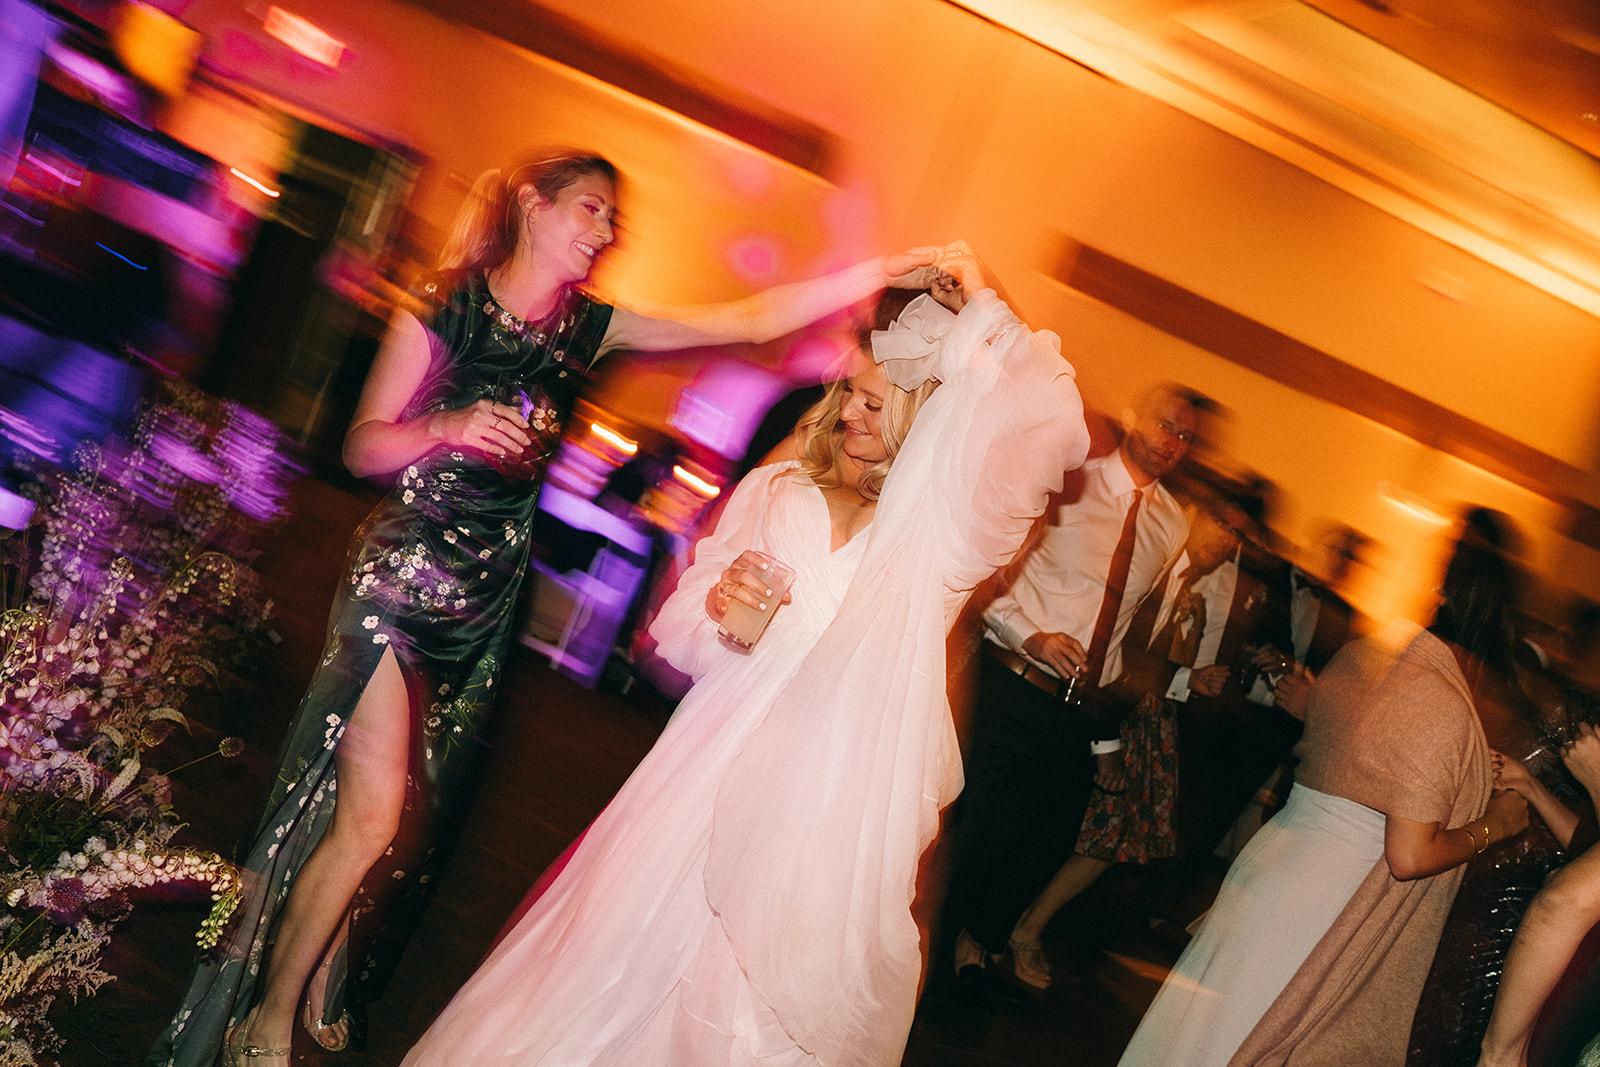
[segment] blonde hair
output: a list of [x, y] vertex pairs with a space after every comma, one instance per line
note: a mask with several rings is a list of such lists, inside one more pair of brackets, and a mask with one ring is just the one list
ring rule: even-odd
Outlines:
[[[845, 401], [847, 378], [827, 382], [823, 397], [802, 415], [795, 429], [799, 465], [790, 474], [806, 477], [821, 488], [840, 485], [837, 461], [845, 437], [840, 418]], [[938, 383], [931, 379], [915, 389], [908, 391], [891, 384], [887, 386], [879, 421], [879, 434], [887, 454], [885, 458], [864, 472], [856, 488], [868, 500], [877, 500], [894, 459], [909, 433], [917, 414]]]
[[505, 263], [514, 255], [521, 232], [522, 213], [518, 195], [523, 186], [532, 185], [541, 198], [552, 202], [561, 191], [584, 175], [597, 175], [617, 184], [619, 175], [610, 161], [592, 153], [575, 150], [563, 150], [514, 167], [508, 175], [498, 168], [484, 172], [476, 181], [454, 223], [440, 255], [439, 268], [491, 271]]

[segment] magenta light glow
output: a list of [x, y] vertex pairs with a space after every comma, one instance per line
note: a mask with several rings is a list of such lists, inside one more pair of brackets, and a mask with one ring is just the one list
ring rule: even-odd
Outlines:
[[742, 282], [753, 285], [771, 285], [775, 279], [782, 260], [781, 249], [776, 239], [767, 234], [748, 234], [730, 241], [725, 254], [728, 262]]

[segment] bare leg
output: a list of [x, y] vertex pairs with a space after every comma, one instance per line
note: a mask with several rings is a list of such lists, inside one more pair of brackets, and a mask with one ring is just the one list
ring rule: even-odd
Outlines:
[[1528, 1046], [1541, 1009], [1569, 964], [1576, 948], [1600, 917], [1600, 846], [1593, 846], [1554, 875], [1534, 899], [1523, 918], [1509, 952], [1483, 1044], [1479, 1067], [1526, 1067]]
[[1050, 966], [1039, 942], [1043, 931], [1053, 916], [1064, 906], [1090, 885], [1113, 864], [1074, 853], [1019, 918], [1010, 936], [1010, 947], [1017, 976], [1025, 982], [1039, 988], [1047, 988], [1051, 982]]
[[1102, 874], [1113, 865], [1108, 862], [1074, 853], [1020, 917], [1012, 932], [1012, 939], [1021, 942], [1038, 942], [1049, 920], [1064, 906], [1092, 884]]
[[[248, 1042], [264, 1048], [289, 1048], [301, 996], [336, 934], [343, 932], [347, 910], [363, 877], [392, 841], [399, 826], [407, 773], [410, 724], [409, 706], [404, 681], [393, 652], [387, 650], [357, 703], [336, 755], [337, 795], [334, 813], [325, 833], [300, 870], [287, 898], [255, 1017], [249, 1022]], [[267, 1067], [267, 1061], [254, 1059], [250, 1067]]]

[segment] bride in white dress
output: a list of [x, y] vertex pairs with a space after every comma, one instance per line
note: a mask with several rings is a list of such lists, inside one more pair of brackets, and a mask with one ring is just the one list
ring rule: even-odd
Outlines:
[[[740, 483], [652, 627], [662, 655], [696, 680], [655, 746], [584, 836], [565, 867], [506, 935], [406, 1058], [406, 1065], [685, 1066], [898, 1065], [910, 1027], [921, 966], [919, 934], [911, 913], [918, 858], [934, 836], [938, 812], [961, 787], [960, 761], [945, 694], [945, 635], [974, 586], [1011, 558], [1065, 472], [1082, 462], [1089, 444], [1078, 393], [1054, 334], [1030, 331], [981, 280], [970, 254], [950, 254], [939, 264], [965, 285], [942, 295], [960, 314], [919, 296], [889, 330], [872, 334], [873, 364], [829, 390], [840, 406], [816, 439], [835, 473], [807, 476], [793, 460], [759, 468]], [[717, 640], [717, 620], [748, 575], [750, 548], [776, 556], [797, 572], [791, 593], [751, 652], [738, 653]], [[893, 467], [876, 494], [868, 470]], [[937, 386], [920, 410], [907, 392]], [[908, 434], [893, 416], [896, 408], [916, 418]]]

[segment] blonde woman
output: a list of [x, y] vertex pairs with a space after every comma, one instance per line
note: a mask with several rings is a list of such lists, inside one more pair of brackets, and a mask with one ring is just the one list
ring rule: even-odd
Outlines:
[[[975, 293], [975, 263], [954, 256], [940, 261], [966, 284], [943, 295], [960, 313], [921, 297], [871, 343], [875, 362], [860, 361], [802, 421], [790, 458], [759, 467], [741, 482], [651, 627], [662, 656], [696, 680], [656, 745], [572, 852], [569, 863], [524, 913], [407, 1058], [407, 1065], [581, 1064], [591, 1067], [889, 1065], [901, 1062], [921, 968], [919, 934], [911, 913], [917, 861], [960, 782], [959, 759], [945, 695], [945, 632], [975, 585], [1012, 556], [1065, 470], [1082, 462], [1088, 441], [1072, 373], [1052, 335], [1029, 332], [991, 290]], [[753, 607], [767, 590], [756, 551], [788, 563], [797, 577], [760, 638], [747, 652], [719, 639], [718, 630], [736, 601]]]
[[209, 1067], [220, 1053], [242, 1067], [287, 1065], [296, 1018], [319, 1046], [334, 1052], [362, 1038], [362, 1004], [387, 978], [441, 863], [441, 835], [463, 802], [509, 639], [525, 566], [538, 477], [590, 370], [613, 349], [643, 352], [773, 339], [859, 301], [932, 261], [930, 252], [883, 257], [807, 282], [776, 287], [745, 299], [648, 316], [603, 303], [583, 290], [594, 262], [613, 241], [618, 179], [611, 163], [592, 153], [564, 151], [479, 178], [441, 257], [445, 269], [422, 285], [417, 309], [397, 312], [375, 359], [345, 442], [344, 461], [356, 476], [398, 476], [396, 485], [357, 532], [331, 619], [325, 655], [289, 731], [264, 815], [243, 860], [252, 886], [221, 948], [199, 960], [181, 1007], [146, 1062]]

